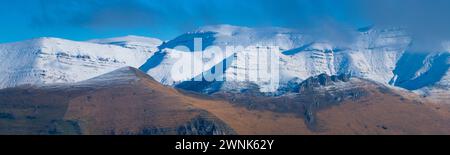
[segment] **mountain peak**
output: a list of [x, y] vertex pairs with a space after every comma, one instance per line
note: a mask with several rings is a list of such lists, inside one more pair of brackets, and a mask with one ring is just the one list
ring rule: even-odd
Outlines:
[[136, 81], [143, 79], [148, 79], [154, 81], [150, 76], [144, 73], [140, 70], [133, 67], [127, 66], [112, 71], [102, 75], [83, 81], [79, 82], [79, 84], [91, 84], [95, 85], [102, 84], [112, 84], [110, 83], [119, 84], [127, 84], [131, 82]]
[[52, 37], [40, 37], [38, 38], [34, 38], [22, 41], [13, 42], [9, 43], [4, 43], [0, 44], [0, 45], [7, 46], [22, 47], [27, 46], [25, 47], [34, 46], [41, 46], [44, 44], [48, 43], [63, 42], [69, 41], [74, 42], [74, 41], [64, 39], [60, 38]]
[[309, 89], [314, 89], [312, 88], [327, 86], [332, 85], [339, 82], [347, 82], [351, 80], [351, 75], [349, 74], [332, 75], [330, 76], [324, 73], [319, 75], [311, 77], [303, 81], [299, 84], [299, 91], [303, 91]]
[[55, 43], [68, 42], [72, 43], [73, 42], [81, 42], [79, 41], [71, 40], [62, 38], [54, 37], [40, 37], [38, 38], [30, 39], [30, 41], [38, 42], [43, 43]]

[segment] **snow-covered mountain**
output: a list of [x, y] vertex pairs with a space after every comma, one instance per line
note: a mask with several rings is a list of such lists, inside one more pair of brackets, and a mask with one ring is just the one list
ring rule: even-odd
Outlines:
[[[306, 43], [307, 38], [302, 34], [300, 32], [289, 29], [281, 28], [257, 28], [257, 29], [227, 25], [218, 25], [216, 26], [209, 26], [203, 27], [193, 32], [189, 32], [165, 43], [160, 46], [160, 51], [145, 64], [141, 68], [159, 81], [166, 85], [175, 85], [185, 80], [189, 80], [197, 75], [201, 75], [203, 71], [212, 69], [216, 65], [224, 62], [225, 59], [228, 59], [226, 67], [231, 69], [227, 69], [223, 72], [227, 82], [231, 82], [237, 78], [245, 76], [245, 71], [247, 68], [238, 63], [240, 60], [232, 59], [233, 55], [242, 54], [242, 51], [232, 51], [228, 53], [221, 54], [223, 59], [218, 59], [208, 60], [206, 65], [196, 66], [193, 68], [201, 68], [200, 70], [196, 70], [193, 74], [183, 76], [179, 78], [180, 75], [171, 74], [170, 70], [177, 62], [182, 61], [190, 62], [187, 60], [178, 60], [174, 59], [174, 56], [187, 51], [180, 51], [173, 48], [177, 46], [187, 46], [191, 52], [195, 50], [194, 43], [196, 38], [202, 38], [202, 43], [201, 50], [212, 45], [219, 47], [225, 50], [226, 46], [240, 46], [245, 47], [252, 46], [257, 47], [278, 46], [281, 50], [285, 50], [300, 46]], [[271, 86], [266, 83], [259, 83], [263, 90], [270, 91]], [[227, 85], [234, 88], [241, 88], [241, 85]], [[248, 53], [250, 57], [255, 57], [254, 53]], [[258, 62], [253, 61], [249, 63], [254, 64]], [[181, 79], [183, 80], [175, 80], [172, 78]], [[237, 59], [241, 59], [243, 57], [237, 57]], [[275, 53], [278, 55], [282, 53]]]
[[[402, 28], [369, 28], [356, 31], [357, 35], [352, 43], [344, 45], [322, 40], [314, 40], [312, 36], [294, 30], [282, 28], [252, 28], [227, 25], [216, 25], [201, 28], [195, 31], [184, 34], [161, 45], [160, 50], [140, 68], [145, 71], [157, 80], [166, 85], [178, 86], [185, 89], [191, 89], [205, 93], [210, 93], [216, 91], [244, 90], [256, 85], [261, 92], [277, 92], [292, 84], [296, 84], [310, 77], [325, 73], [329, 75], [350, 74], [354, 76], [369, 79], [386, 85], [390, 84], [411, 90], [420, 90], [424, 92], [439, 89], [443, 96], [448, 96], [449, 92], [448, 78], [449, 74], [448, 65], [448, 52], [433, 53], [433, 52], [416, 53], [408, 51], [412, 41], [411, 37]], [[251, 60], [246, 64], [238, 63], [242, 57], [236, 56], [243, 53], [239, 50], [228, 53], [221, 59], [207, 60], [204, 66], [194, 65], [198, 69], [194, 74], [186, 75], [174, 74], [169, 70], [179, 63], [186, 62], [187, 67], [190, 61], [184, 60], [178, 60], [180, 53], [186, 53], [186, 51], [173, 49], [177, 46], [187, 46], [191, 52], [195, 50], [194, 43], [196, 38], [202, 38], [202, 50], [212, 45], [220, 47], [224, 50], [226, 46], [251, 46], [263, 48], [270, 46], [279, 46], [277, 56], [280, 60], [279, 67], [280, 77], [279, 89], [273, 89], [272, 83], [249, 81], [239, 81], [238, 79], [247, 78], [248, 74], [255, 73], [261, 68], [255, 67], [257, 62]], [[185, 82], [202, 75], [202, 71], [209, 71], [220, 65], [225, 65], [224, 74], [226, 81], [204, 82]], [[416, 65], [417, 69], [413, 71], [410, 65]], [[259, 57], [251, 54], [246, 57]], [[419, 55], [423, 55], [424, 59], [420, 61], [416, 60], [423, 58]], [[419, 58], [409, 59], [410, 56]], [[410, 87], [410, 83], [414, 88]]]
[[[154, 76], [160, 81], [167, 85], [177, 84], [177, 81], [169, 80], [173, 76], [169, 72], [161, 74], [160, 70], [166, 70], [172, 66], [175, 61], [169, 57], [175, 50], [171, 48], [181, 45], [188, 46], [192, 51], [194, 38], [203, 38], [203, 48], [213, 45], [223, 47], [230, 45], [239, 46], [253, 46], [257, 47], [278, 46], [280, 52], [276, 53], [280, 58], [280, 68], [282, 83], [286, 83], [294, 78], [303, 79], [323, 73], [333, 75], [343, 73], [351, 73], [355, 75], [368, 78], [385, 83], [389, 82], [393, 75], [392, 71], [395, 67], [397, 61], [409, 44], [410, 40], [401, 30], [396, 29], [379, 31], [373, 30], [361, 33], [357, 42], [349, 47], [341, 47], [328, 42], [318, 42], [310, 38], [313, 38], [294, 30], [279, 28], [259, 28], [255, 29], [244, 27], [239, 27], [227, 25], [219, 25], [217, 26], [208, 26], [191, 33], [187, 33], [162, 45], [160, 58], [153, 58], [161, 61], [155, 65], [156, 61], [151, 61], [152, 67], [147, 68], [150, 75]], [[225, 76], [240, 73], [240, 69], [247, 70], [251, 69], [241, 65], [233, 61], [229, 67], [238, 69], [225, 71]], [[262, 88], [265, 84], [257, 84]], [[243, 51], [233, 51], [238, 54]], [[233, 80], [233, 78], [227, 78], [227, 80]], [[220, 60], [215, 62], [219, 64]], [[237, 76], [246, 76], [243, 74]]]
[[[144, 63], [155, 52], [157, 41], [149, 44], [136, 44], [137, 42], [130, 42], [130, 36], [124, 38], [120, 38], [101, 40], [96, 40], [91, 42], [100, 42], [105, 44], [101, 44], [86, 42], [81, 42], [55, 38], [41, 38], [33, 39], [21, 42], [0, 44], [0, 88], [13, 87], [18, 85], [29, 84], [68, 83], [81, 81], [106, 73], [121, 67], [128, 66], [138, 67]], [[121, 47], [114, 44], [107, 44], [109, 41], [122, 42]], [[146, 38], [139, 38], [144, 42]]]
[[[165, 85], [207, 93], [219, 91], [242, 91], [250, 89], [256, 89], [261, 92], [268, 93], [282, 94], [292, 85], [297, 85], [304, 80], [324, 73], [330, 75], [350, 74], [353, 76], [372, 80], [383, 84], [401, 87], [440, 100], [448, 100], [450, 84], [449, 59], [450, 43], [442, 44], [449, 49], [442, 52], [410, 52], [409, 48], [413, 41], [406, 31], [400, 28], [380, 28], [374, 27], [363, 29], [355, 30], [356, 35], [354, 41], [345, 45], [325, 40], [316, 40], [312, 34], [303, 33], [299, 30], [274, 27], [258, 28], [241, 27], [228, 25], [215, 25], [200, 28], [194, 31], [183, 34], [172, 40], [164, 42], [158, 39], [134, 36], [90, 40], [85, 42], [73, 41], [55, 38], [40, 38], [14, 43], [0, 44], [0, 88], [11, 87], [24, 84], [67, 83], [82, 81], [102, 74], [124, 66], [138, 67], [156, 80]], [[261, 68], [258, 64], [267, 64], [269, 60], [257, 53], [248, 52], [238, 48], [227, 50], [227, 46], [240, 47], [252, 47], [258, 51], [272, 47], [278, 47], [269, 51], [278, 61], [279, 69], [273, 74], [279, 74], [278, 82], [259, 80], [263, 78], [274, 78], [258, 74], [268, 68]], [[206, 81], [202, 75], [222, 71], [225, 81]], [[207, 49], [213, 45], [227, 52], [223, 53]], [[188, 74], [179, 73], [177, 69], [189, 69], [193, 66]], [[220, 57], [202, 57], [205, 53]], [[185, 46], [189, 49], [180, 49], [176, 46]], [[218, 70], [217, 67], [224, 67], [224, 70]], [[201, 79], [193, 82], [192, 79]], [[195, 61], [204, 63], [191, 63]]]

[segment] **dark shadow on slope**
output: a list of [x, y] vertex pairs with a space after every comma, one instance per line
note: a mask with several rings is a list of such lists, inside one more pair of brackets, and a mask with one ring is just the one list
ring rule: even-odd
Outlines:
[[[215, 81], [217, 80], [212, 81], [208, 81], [203, 77], [203, 73], [199, 75], [198, 75], [189, 81], [185, 81], [181, 83], [176, 85], [175, 88], [201, 93], [206, 94], [211, 94], [217, 92], [221, 89], [224, 82], [225, 81]], [[234, 54], [219, 63], [207, 71], [206, 73], [211, 73], [215, 74], [216, 70], [216, 67], [223, 67], [222, 77], [224, 75], [226, 71], [230, 66], [236, 58]], [[202, 81], [194, 81], [194, 79], [200, 79], [201, 77]]]
[[194, 51], [195, 51], [194, 42], [194, 38], [201, 38], [202, 40], [202, 50], [206, 49], [207, 47], [212, 45], [214, 42], [216, 33], [214, 32], [205, 32], [201, 33], [187, 33], [180, 36], [166, 43], [163, 43], [159, 48], [159, 49], [170, 48], [174, 48], [178, 46], [185, 46], [189, 48], [191, 52]]
[[161, 50], [157, 52], [151, 57], [141, 66], [139, 67], [139, 71], [140, 70], [146, 73], [147, 72], [151, 69], [159, 65], [164, 59], [164, 58], [167, 54], [166, 52], [162, 52]]
[[168, 48], [172, 49], [178, 46], [183, 46], [188, 47], [190, 51], [185, 51], [188, 52], [192, 52], [195, 50], [194, 43], [194, 39], [197, 38], [201, 38], [202, 40], [202, 50], [206, 49], [208, 46], [212, 45], [215, 40], [215, 39], [214, 35], [217, 33], [211, 32], [206, 32], [202, 33], [187, 33], [180, 36], [168, 42], [165, 42], [157, 48], [160, 49], [141, 66], [138, 68], [142, 71], [146, 73], [147, 72], [151, 69], [159, 65], [164, 59], [164, 57], [168, 54], [162, 50]]
[[288, 50], [282, 52], [282, 54], [289, 56], [294, 55], [301, 52], [306, 51], [321, 51], [325, 53], [330, 53], [339, 52], [344, 50], [347, 48], [340, 48], [326, 49], [323, 51], [310, 46], [317, 44], [314, 42], [311, 43], [310, 43], [300, 47]]
[[441, 53], [434, 56], [429, 60], [430, 69], [416, 78], [415, 75], [425, 65], [424, 63], [428, 57], [429, 53], [420, 53], [406, 52], [400, 59], [397, 64], [395, 70], [393, 71], [396, 76], [397, 74], [397, 79], [394, 83], [393, 79], [390, 83], [397, 86], [410, 90], [416, 90], [424, 87], [434, 85], [437, 81], [438, 83], [450, 68], [450, 64], [447, 63], [448, 57], [449, 59], [450, 54], [446, 53]]
[[294, 55], [305, 50], [310, 47], [310, 46], [314, 44], [314, 42], [307, 44], [298, 48], [296, 48], [282, 52], [282, 54], [287, 55]]

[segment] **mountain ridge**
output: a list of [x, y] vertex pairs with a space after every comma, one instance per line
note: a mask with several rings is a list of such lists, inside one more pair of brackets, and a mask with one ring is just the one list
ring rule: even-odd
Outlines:
[[[0, 44], [0, 56], [4, 59], [0, 64], [5, 67], [0, 69], [0, 88], [12, 87], [24, 84], [71, 83], [88, 79], [124, 66], [131, 66], [139, 68], [163, 84], [175, 87], [179, 84], [187, 81], [205, 72], [197, 72], [191, 76], [183, 76], [173, 75], [170, 71], [177, 61], [173, 56], [186, 51], [178, 51], [172, 48], [179, 45], [183, 45], [193, 50], [194, 38], [203, 38], [203, 48], [213, 45], [222, 47], [229, 45], [253, 46], [260, 47], [271, 45], [276, 45], [280, 47], [278, 55], [280, 59], [280, 89], [271, 89], [275, 87], [272, 83], [254, 81], [249, 83], [237, 80], [245, 76], [245, 72], [256, 72], [261, 70], [251, 66], [259, 63], [255, 61], [250, 61], [248, 66], [238, 64], [236, 60], [230, 60], [223, 75], [227, 80], [208, 89], [240, 89], [244, 90], [252, 87], [256, 84], [262, 92], [282, 94], [284, 89], [293, 81], [301, 81], [313, 76], [319, 75], [324, 73], [329, 75], [350, 74], [354, 76], [373, 80], [388, 85], [392, 85], [406, 89], [431, 98], [436, 98], [438, 102], [446, 102], [446, 97], [450, 92], [448, 83], [450, 79], [449, 66], [449, 52], [429, 52], [417, 53], [407, 50], [412, 41], [407, 32], [399, 28], [379, 29], [375, 27], [359, 32], [355, 42], [345, 46], [328, 41], [315, 40], [307, 34], [292, 29], [267, 27], [261, 28], [242, 27], [230, 25], [214, 25], [200, 28], [192, 32], [186, 33], [168, 41], [163, 42], [157, 39], [137, 36], [130, 36], [90, 40], [86, 42], [47, 37], [33, 39], [19, 42]], [[209, 71], [225, 61], [219, 58], [211, 60], [205, 65], [199, 67]], [[235, 51], [230, 54], [239, 55], [241, 51]], [[409, 64], [413, 64], [414, 70], [410, 69]], [[226, 55], [223, 59], [227, 59], [232, 55]], [[250, 54], [249, 57], [258, 57]]]
[[154, 53], [147, 49], [130, 49], [112, 45], [108, 45], [85, 42], [75, 41], [57, 38], [41, 37], [20, 42], [0, 44], [0, 55], [3, 59], [0, 63], [2, 67], [0, 70], [0, 80], [1, 78], [0, 88], [12, 87], [24, 84], [66, 83], [71, 83], [91, 78], [124, 66], [133, 66], [137, 67], [144, 63], [146, 59]]

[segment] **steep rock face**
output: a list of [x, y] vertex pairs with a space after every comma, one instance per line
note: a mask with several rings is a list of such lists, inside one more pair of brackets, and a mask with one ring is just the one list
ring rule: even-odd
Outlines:
[[179, 125], [175, 127], [168, 127], [163, 128], [159, 127], [147, 127], [143, 129], [139, 132], [134, 134], [143, 135], [231, 135], [236, 134], [233, 129], [232, 129], [227, 125], [220, 120], [219, 120], [215, 118], [212, 119], [207, 116], [202, 115], [193, 118], [189, 121], [181, 125]]
[[313, 77], [307, 79], [303, 81], [299, 85], [299, 92], [305, 91], [309, 89], [312, 89], [324, 86], [327, 86], [335, 84], [337, 82], [346, 82], [350, 81], [350, 79], [351, 75], [345, 74], [328, 76], [327, 74], [320, 74], [320, 75]]
[[202, 117], [195, 117], [189, 122], [177, 128], [177, 135], [226, 135], [235, 134], [232, 129], [225, 124], [218, 120], [212, 121], [208, 119], [206, 119]]

